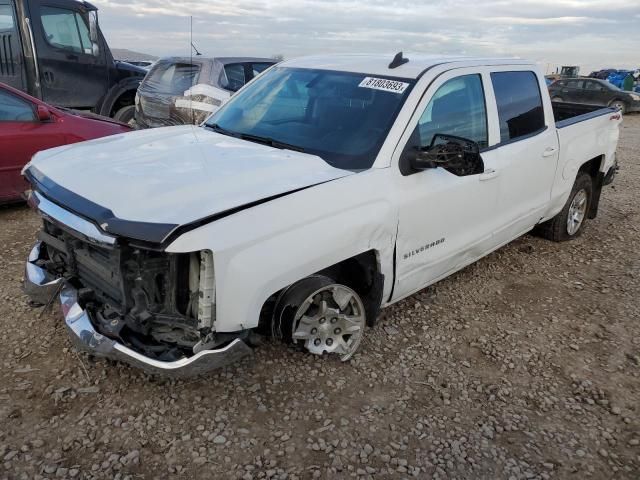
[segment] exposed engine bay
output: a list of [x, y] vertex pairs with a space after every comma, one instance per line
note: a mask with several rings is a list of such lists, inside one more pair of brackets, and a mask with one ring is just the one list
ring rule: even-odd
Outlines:
[[218, 346], [229, 340], [229, 335], [215, 335], [215, 285], [213, 255], [210, 251], [176, 254], [144, 249], [120, 241], [113, 246], [92, 243], [45, 219], [39, 238], [43, 246], [37, 265], [56, 278], [62, 277], [77, 289], [79, 302], [90, 314], [94, 327], [103, 335], [119, 341], [146, 356], [163, 361], [170, 361], [191, 356], [202, 350]]

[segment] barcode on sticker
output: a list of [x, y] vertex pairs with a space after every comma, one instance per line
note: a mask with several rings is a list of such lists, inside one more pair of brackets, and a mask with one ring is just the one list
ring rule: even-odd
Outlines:
[[359, 87], [368, 88], [402, 94], [410, 84], [403, 82], [399, 81], [380, 78], [370, 77], [365, 77], [359, 85]]

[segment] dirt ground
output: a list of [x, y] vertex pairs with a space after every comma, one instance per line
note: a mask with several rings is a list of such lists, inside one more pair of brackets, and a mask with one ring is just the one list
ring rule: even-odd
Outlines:
[[0, 478], [200, 478], [440, 478], [457, 479], [640, 478], [640, 205], [640, 115], [625, 117], [619, 151], [621, 171], [613, 187], [605, 188], [599, 217], [589, 223], [582, 238], [559, 245], [528, 235], [444, 281], [384, 311], [378, 325], [369, 331], [360, 353], [348, 363], [308, 355], [271, 341], [258, 348], [253, 359], [205, 377], [184, 381], [153, 378], [124, 365], [92, 360], [71, 349], [57, 305], [50, 313], [30, 308], [21, 291], [23, 264], [40, 222], [25, 206], [0, 208], [0, 307], [2, 367], [0, 371]]

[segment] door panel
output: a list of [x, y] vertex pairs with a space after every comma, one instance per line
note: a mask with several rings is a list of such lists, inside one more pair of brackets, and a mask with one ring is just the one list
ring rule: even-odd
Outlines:
[[[394, 300], [418, 290], [451, 272], [459, 269], [479, 258], [492, 249], [494, 242], [492, 233], [498, 217], [495, 213], [499, 190], [499, 176], [484, 178], [480, 175], [458, 177], [441, 168], [421, 172], [399, 179], [399, 187], [402, 192], [399, 208], [399, 222], [396, 252], [396, 284], [394, 292]], [[495, 170], [498, 160], [496, 151], [482, 154], [486, 172]]]
[[[498, 151], [490, 150], [482, 153], [485, 173], [460, 177], [440, 167], [398, 176], [395, 188], [399, 193], [399, 219], [396, 249], [396, 282], [392, 301], [409, 294], [470, 263], [490, 251], [494, 245], [493, 232], [499, 224], [500, 218], [495, 213], [498, 198], [500, 177]], [[436, 133], [463, 136], [486, 148], [495, 133], [490, 132], [482, 77], [475, 71], [466, 73], [466, 68], [442, 75], [426, 92], [414, 118], [409, 125], [410, 138], [401, 141], [402, 149], [412, 148], [416, 143], [424, 147]]]
[[92, 54], [86, 13], [79, 2], [77, 9], [71, 9], [68, 2], [59, 2], [52, 0], [43, 5], [34, 1], [29, 2], [40, 69], [43, 100], [54, 105], [79, 108], [93, 108], [106, 93], [108, 78], [104, 51], [99, 52], [98, 57]]

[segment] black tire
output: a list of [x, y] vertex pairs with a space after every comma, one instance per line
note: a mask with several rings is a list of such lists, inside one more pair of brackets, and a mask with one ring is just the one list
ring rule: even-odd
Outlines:
[[[356, 353], [363, 337], [366, 324], [366, 309], [360, 295], [348, 286], [325, 275], [312, 275], [293, 284], [282, 293], [275, 307], [272, 325], [272, 335], [277, 338], [281, 338], [289, 343], [305, 349], [315, 354], [334, 353], [340, 355], [343, 361], [347, 360]], [[355, 333], [348, 328], [354, 324], [341, 320], [343, 308], [347, 315], [355, 315], [359, 318], [361, 323]], [[300, 317], [295, 313], [306, 315], [315, 309], [312, 316], [306, 318], [318, 321], [317, 327], [306, 323], [307, 332]], [[336, 301], [335, 295], [337, 291], [349, 294], [350, 300], [342, 307]], [[314, 301], [320, 299], [327, 310], [326, 314], [319, 310], [320, 306]], [[293, 337], [294, 332], [303, 334], [302, 339]], [[344, 348], [348, 351], [341, 352], [333, 350]], [[312, 298], [314, 303], [304, 303]], [[300, 308], [304, 308], [304, 312], [300, 313]]]
[[275, 307], [272, 325], [272, 336], [283, 339], [287, 342], [292, 343], [292, 338], [294, 315], [301, 303], [307, 298], [309, 294], [323, 287], [336, 283], [336, 281], [324, 275], [312, 275], [297, 282], [286, 289], [279, 298]]
[[[593, 189], [593, 182], [591, 177], [585, 172], [579, 172], [571, 192], [567, 201], [561, 212], [551, 219], [541, 224], [536, 228], [536, 232], [541, 236], [549, 240], [560, 242], [572, 240], [581, 235], [588, 216], [589, 209], [591, 205]], [[586, 207], [584, 217], [578, 229], [573, 234], [569, 233], [568, 226], [569, 210], [577, 194], [584, 190], [586, 194]]]
[[135, 111], [135, 105], [129, 105], [119, 109], [115, 114], [113, 118], [118, 121], [123, 123], [128, 124], [134, 119]]
[[627, 109], [626, 103], [621, 100], [617, 99], [610, 102], [609, 106], [614, 108], [618, 108], [621, 112], [623, 114], [625, 114]]

